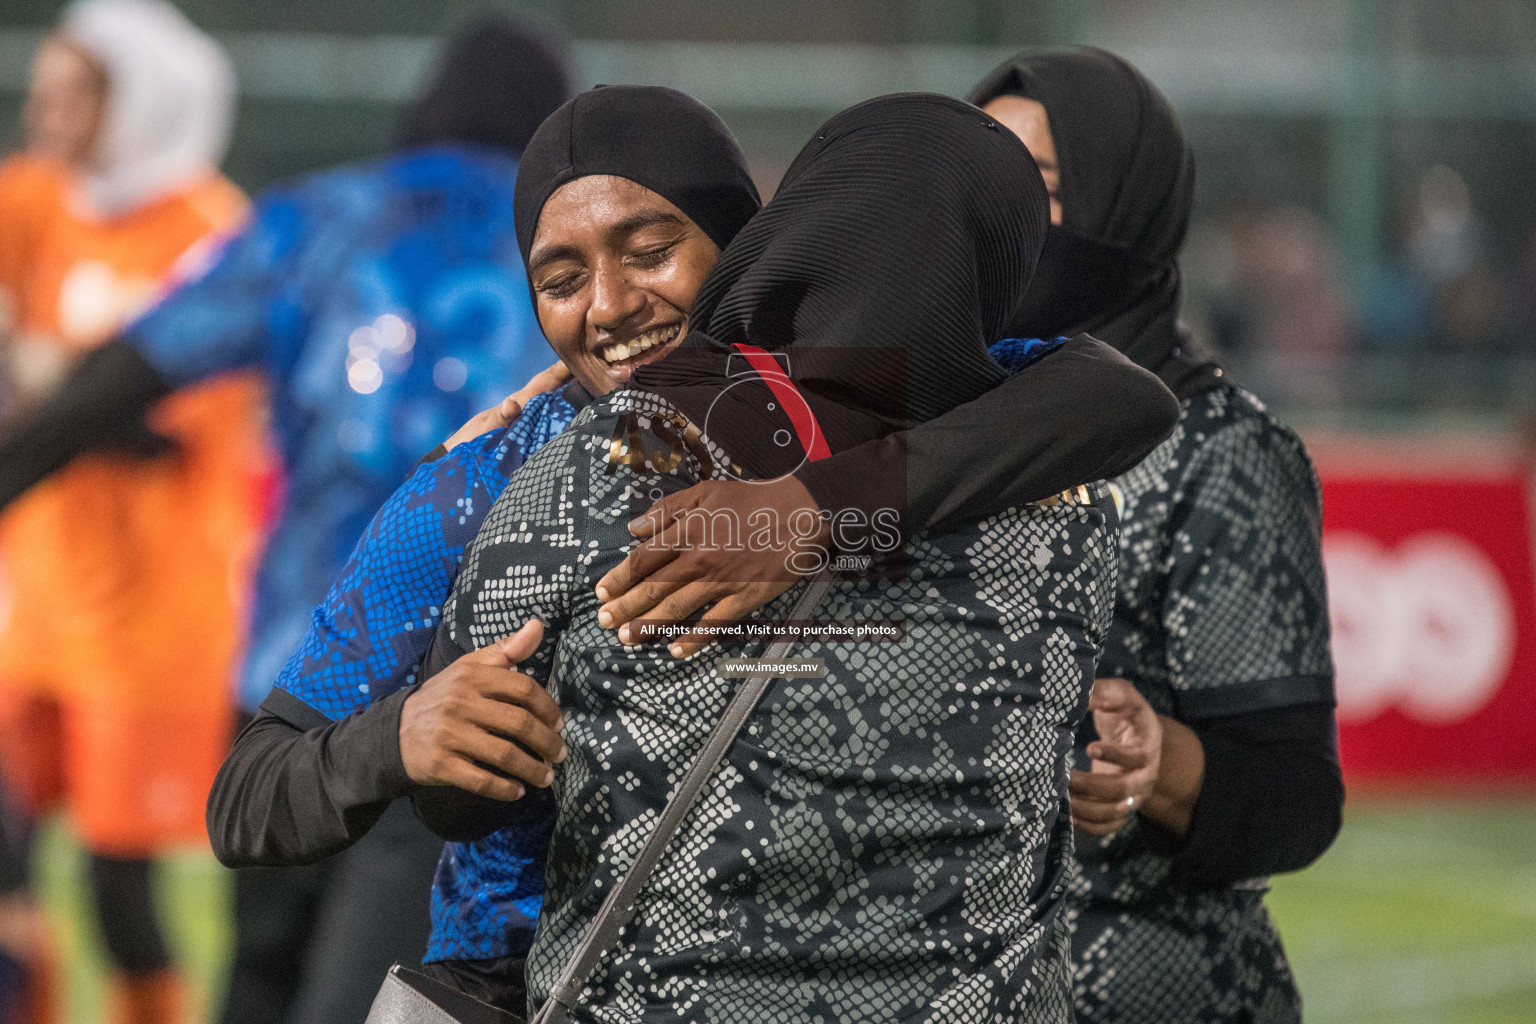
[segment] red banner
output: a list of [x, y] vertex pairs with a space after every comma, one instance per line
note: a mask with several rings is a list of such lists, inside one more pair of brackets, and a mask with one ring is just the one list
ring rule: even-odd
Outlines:
[[1350, 783], [1536, 785], [1536, 570], [1533, 566], [1532, 474], [1529, 459], [1472, 441], [1463, 446], [1442, 439], [1428, 446], [1341, 441], [1318, 447], [1324, 497], [1324, 557], [1328, 575], [1339, 702], [1341, 757]]

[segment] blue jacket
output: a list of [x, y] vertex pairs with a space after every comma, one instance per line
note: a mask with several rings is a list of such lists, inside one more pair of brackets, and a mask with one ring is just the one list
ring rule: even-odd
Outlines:
[[129, 329], [128, 339], [174, 387], [240, 368], [263, 369], [269, 379], [274, 429], [287, 469], [285, 497], [258, 573], [249, 651], [240, 682], [240, 703], [250, 711], [259, 706], [370, 518], [422, 456], [477, 411], [495, 403], [555, 360], [534, 317], [511, 217], [516, 161], [493, 150], [435, 146], [322, 173], [269, 190], [258, 199], [252, 218], [204, 275], [179, 288]]

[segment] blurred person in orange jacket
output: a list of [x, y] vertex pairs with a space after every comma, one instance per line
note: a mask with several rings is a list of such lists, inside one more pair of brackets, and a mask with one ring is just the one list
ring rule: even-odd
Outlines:
[[[151, 896], [150, 859], [170, 846], [205, 842], [201, 807], [227, 745], [232, 719], [231, 680], [267, 473], [261, 385], [254, 377], [230, 377], [171, 397], [154, 412], [154, 431], [125, 429], [118, 456], [85, 459], [29, 494], [0, 519], [0, 761], [11, 802], [28, 822], [62, 805], [88, 850], [96, 916], [114, 969], [113, 1020], [153, 1022], [179, 1020], [184, 999]], [[235, 228], [247, 210], [243, 194], [217, 173], [233, 120], [234, 76], [224, 51], [162, 0], [81, 0], [69, 7], [36, 56], [26, 114], [28, 152], [0, 165], [0, 207], [21, 215], [0, 218], [0, 282], [11, 330], [6, 352], [7, 406], [24, 407], [45, 395], [77, 358], [108, 339], [196, 261], [214, 236]]]

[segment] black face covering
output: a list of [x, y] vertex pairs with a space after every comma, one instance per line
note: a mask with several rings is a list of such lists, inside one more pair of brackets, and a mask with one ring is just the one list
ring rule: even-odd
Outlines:
[[527, 263], [542, 208], [554, 192], [570, 181], [587, 175], [612, 175], [632, 180], [673, 203], [723, 250], [762, 205], [747, 168], [746, 158], [727, 127], [713, 111], [685, 94], [672, 89], [646, 86], [599, 86], [566, 102], [540, 126], [524, 152], [515, 188], [514, 217], [523, 260]]
[[1215, 363], [1197, 349], [1178, 321], [1180, 287], [1177, 257], [1187, 231], [1193, 200], [1194, 160], [1169, 105], [1148, 80], [1122, 59], [1093, 47], [1017, 55], [992, 72], [972, 91], [969, 100], [981, 106], [1004, 94], [1034, 99], [1046, 108], [1060, 169], [1063, 225], [1051, 229], [1044, 258], [1011, 325], [1020, 336], [1088, 333], [1120, 349], [1135, 362], [1157, 373], [1181, 399], [1213, 386], [1221, 374]]
[[1049, 204], [1037, 167], [1019, 139], [971, 106], [931, 94], [905, 94], [867, 101], [829, 120], [790, 166], [774, 198], [725, 251], [701, 290], [692, 314], [697, 329], [668, 358], [637, 370], [633, 383], [666, 395], [756, 476], [774, 476], [795, 469], [805, 448], [773, 443], [786, 435], [784, 396], [740, 379], [740, 343], [765, 350], [789, 371], [834, 452], [939, 415], [995, 386], [1004, 376], [986, 348], [1005, 335], [1042, 248]]
[[514, 155], [520, 154], [539, 125], [572, 94], [572, 85], [564, 46], [555, 36], [529, 23], [500, 16], [480, 18], [460, 31], [448, 42], [431, 85], [409, 111], [400, 142], [407, 147], [449, 142], [469, 143], [502, 149]]

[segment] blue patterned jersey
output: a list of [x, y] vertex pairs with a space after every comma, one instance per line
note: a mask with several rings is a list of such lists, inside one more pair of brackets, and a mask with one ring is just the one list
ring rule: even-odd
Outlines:
[[420, 465], [375, 514], [324, 600], [311, 612], [308, 631], [281, 671], [275, 685], [331, 720], [338, 720], [412, 683], [441, 615], [441, 607], [456, 578], [465, 547], [475, 537], [490, 506], [505, 488], [513, 471], [570, 423], [576, 411], [560, 392], [534, 396], [514, 425], [460, 444], [439, 459]]
[[183, 385], [237, 368], [262, 368], [269, 379], [274, 426], [287, 468], [284, 502], [258, 572], [250, 646], [241, 682], [241, 704], [254, 710], [309, 627], [310, 616], [373, 514], [422, 456], [475, 412], [498, 401], [554, 360], [534, 315], [514, 233], [512, 206], [516, 162], [492, 150], [434, 146], [315, 175], [268, 191], [258, 199], [250, 224], [227, 244], [208, 272], [180, 287], [128, 330], [128, 338], [172, 385]]

